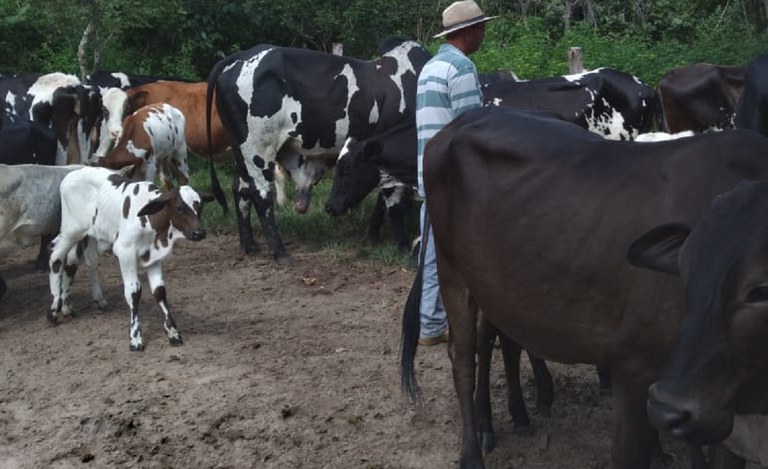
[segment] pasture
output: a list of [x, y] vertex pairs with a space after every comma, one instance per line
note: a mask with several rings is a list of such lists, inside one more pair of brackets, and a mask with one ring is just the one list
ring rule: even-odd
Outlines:
[[[111, 310], [102, 313], [91, 306], [84, 271], [72, 287], [77, 316], [51, 327], [45, 317], [50, 304], [47, 276], [33, 271], [36, 246], [21, 248], [7, 240], [0, 244], [0, 269], [8, 284], [8, 293], [0, 302], [0, 429], [0, 467], [5, 468], [332, 468], [453, 468], [459, 456], [460, 421], [445, 345], [418, 349], [417, 368], [423, 393], [422, 406], [415, 406], [400, 393], [398, 362], [401, 311], [414, 274], [397, 262], [371, 261], [346, 248], [311, 249], [291, 236], [285, 236], [297, 266], [285, 269], [264, 256], [246, 257], [238, 251], [237, 235], [224, 230], [196, 244], [181, 242], [164, 266], [169, 300], [185, 345], [171, 348], [162, 328], [161, 314], [145, 287], [141, 303], [146, 351], [129, 353], [127, 337], [128, 309], [124, 302], [115, 257], [102, 258], [102, 279]], [[550, 419], [531, 413], [536, 432], [531, 438], [513, 435], [506, 408], [504, 378], [497, 350], [492, 377], [492, 399], [499, 446], [486, 460], [489, 468], [608, 468], [610, 404], [598, 401], [595, 367], [551, 364], [555, 382], [555, 401]], [[671, 468], [684, 468], [684, 453], [678, 442], [665, 440]], [[525, 359], [523, 380], [528, 403], [534, 400], [530, 369]]]

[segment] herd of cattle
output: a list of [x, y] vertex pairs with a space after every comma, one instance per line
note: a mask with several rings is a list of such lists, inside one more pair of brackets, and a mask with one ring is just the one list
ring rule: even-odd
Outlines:
[[[768, 231], [768, 153], [768, 55], [757, 57], [745, 67], [698, 64], [673, 69], [653, 88], [633, 76], [608, 67], [550, 79], [520, 80], [511, 72], [481, 75], [485, 107], [462, 115], [433, 139], [427, 150], [425, 181], [440, 268], [441, 289], [451, 325], [452, 362], [463, 422], [461, 468], [483, 468], [482, 450], [492, 449], [493, 433], [487, 401], [487, 365], [476, 379], [476, 355], [487, 363], [490, 330], [503, 332], [506, 352], [521, 347], [544, 359], [597, 364], [612, 375], [615, 420], [612, 465], [624, 468], [648, 468], [659, 428], [691, 443], [692, 453], [709, 444], [709, 467], [743, 467], [745, 460], [768, 464], [768, 454], [736, 437], [752, 432], [751, 415], [768, 412]], [[99, 72], [85, 80], [61, 73], [0, 77], [0, 237], [41, 238], [37, 268], [49, 271], [52, 322], [72, 311], [68, 293], [79, 262], [85, 261], [95, 304], [105, 306], [97, 272], [99, 254], [110, 250], [118, 259], [130, 315], [130, 350], [143, 350], [138, 308], [141, 293], [140, 270], [145, 270], [171, 344], [183, 342], [167, 304], [161, 264], [180, 238], [198, 241], [206, 237], [200, 219], [204, 203], [215, 199], [228, 206], [214, 170], [213, 155], [231, 154], [236, 166], [232, 192], [242, 250], [258, 252], [249, 215], [254, 207], [271, 254], [279, 264], [292, 265], [275, 221], [274, 205], [283, 172], [294, 181], [296, 211], [307, 211], [313, 186], [334, 166], [334, 181], [325, 212], [341, 216], [378, 189], [377, 211], [368, 232], [374, 235], [387, 211], [397, 245], [410, 246], [405, 224], [416, 183], [415, 93], [417, 75], [431, 55], [416, 42], [397, 39], [383, 42], [378, 59], [367, 61], [301, 49], [261, 45], [225, 58], [212, 69], [206, 82]], [[404, 310], [402, 362], [404, 388], [417, 394], [413, 364], [418, 336], [417, 286]], [[209, 156], [213, 194], [200, 193], [189, 185], [187, 151]], [[0, 298], [7, 288], [0, 276]], [[152, 184], [158, 176], [164, 191]]]

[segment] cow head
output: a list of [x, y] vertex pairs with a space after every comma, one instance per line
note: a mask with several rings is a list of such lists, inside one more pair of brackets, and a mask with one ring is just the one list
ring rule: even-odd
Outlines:
[[768, 412], [768, 283], [768, 182], [744, 182], [728, 193], [718, 197], [710, 210], [692, 231], [684, 225], [674, 224], [660, 226], [641, 237], [629, 248], [629, 259], [632, 264], [668, 273], [679, 273], [685, 286], [685, 311], [672, 353], [660, 378], [650, 389], [648, 403], [649, 418], [656, 427], [693, 444], [708, 444], [722, 440], [731, 432], [734, 414]]
[[185, 238], [194, 241], [198, 241], [206, 238], [206, 231], [202, 226], [201, 217], [204, 204], [213, 200], [213, 196], [203, 193], [199, 193], [189, 186], [182, 186], [171, 191], [166, 192], [148, 202], [138, 213], [138, 217], [148, 216], [152, 227], [159, 233], [170, 233], [173, 229], [182, 233]]
[[80, 85], [57, 88], [53, 94], [52, 102], [51, 123], [57, 138], [67, 152], [67, 164], [79, 164], [88, 160], [94, 149], [92, 139], [90, 138], [92, 130], [96, 127], [101, 111], [101, 97], [97, 90]]
[[312, 191], [313, 187], [321, 180], [327, 169], [333, 165], [333, 159], [320, 157], [306, 158], [298, 152], [287, 151], [280, 154], [279, 159], [280, 164], [290, 176], [294, 184], [295, 194], [296, 199], [295, 204], [295, 210], [301, 214], [306, 213], [311, 199]]
[[358, 204], [372, 191], [378, 186], [380, 179], [380, 172], [373, 158], [382, 151], [382, 142], [375, 141], [359, 142], [352, 138], [348, 138], [339, 154], [330, 196], [325, 206], [326, 213], [336, 216], [344, 214], [351, 208]]
[[128, 103], [127, 93], [119, 88], [109, 88], [102, 94], [102, 108], [101, 115], [98, 122], [99, 129], [98, 133], [99, 139], [99, 144], [94, 153], [96, 157], [101, 157], [107, 154], [113, 144], [118, 141], [122, 131], [123, 121], [127, 115]]

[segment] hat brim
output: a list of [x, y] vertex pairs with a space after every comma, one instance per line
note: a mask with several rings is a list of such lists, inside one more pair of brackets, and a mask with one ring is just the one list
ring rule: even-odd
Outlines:
[[478, 17], [456, 24], [433, 36], [433, 38], [438, 38], [459, 30], [467, 27], [493, 19], [499, 16], [487, 16], [483, 15]]

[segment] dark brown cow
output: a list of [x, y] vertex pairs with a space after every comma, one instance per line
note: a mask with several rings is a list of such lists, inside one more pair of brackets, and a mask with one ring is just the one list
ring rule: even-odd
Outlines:
[[[694, 223], [715, 196], [745, 178], [768, 179], [768, 140], [751, 132], [733, 130], [662, 142], [641, 144], [607, 141], [570, 123], [536, 117], [507, 108], [490, 107], [465, 113], [430, 140], [425, 159], [425, 180], [430, 216], [435, 236], [440, 288], [452, 333], [448, 347], [463, 421], [462, 469], [484, 468], [477, 432], [473, 402], [478, 307], [502, 332], [539, 357], [566, 363], [606, 363], [613, 379], [613, 408], [616, 413], [611, 461], [614, 468], [647, 468], [658, 436], [646, 413], [647, 388], [657, 377], [672, 347], [682, 313], [682, 285], [678, 278], [636, 268], [625, 261], [628, 246], [651, 227], [674, 220]], [[401, 367], [404, 389], [416, 392], [413, 364], [419, 333], [417, 281], [404, 310]]]
[[662, 106], [667, 131], [673, 133], [689, 130], [696, 132], [703, 132], [708, 130], [732, 128], [734, 113], [744, 85], [745, 68], [740, 66], [723, 66], [701, 63], [672, 69], [661, 78], [657, 86], [657, 90]]
[[[693, 228], [684, 224], [667, 224], [654, 229], [634, 243], [629, 251], [629, 259], [638, 266], [681, 275], [685, 288], [685, 313], [673, 352], [661, 377], [650, 389], [648, 404], [649, 416], [656, 427], [684, 440], [697, 444], [710, 444], [724, 440], [732, 432], [735, 414], [768, 414], [768, 269], [768, 182], [745, 181], [732, 190], [716, 199], [712, 207]], [[750, 445], [738, 444], [737, 449]]]

